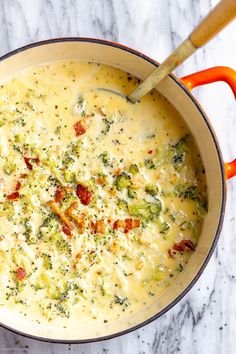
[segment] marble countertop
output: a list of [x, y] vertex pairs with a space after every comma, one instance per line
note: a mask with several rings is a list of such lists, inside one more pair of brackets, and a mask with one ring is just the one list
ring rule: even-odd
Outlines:
[[[206, 269], [198, 282], [178, 304], [162, 317], [141, 329], [116, 339], [91, 344], [75, 345], [64, 345], [44, 343], [22, 337], [0, 327], [0, 353], [76, 353], [149, 354], [197, 353], [204, 354], [235, 353], [236, 309], [236, 262], [235, 258], [236, 240], [236, 179], [228, 182], [228, 199], [224, 227], [217, 247]], [[160, 61], [185, 38], [199, 21], [218, 1], [212, 0], [50, 0], [0, 0], [0, 21], [1, 25], [0, 38], [0, 54], [2, 55], [16, 48], [29, 43], [49, 38], [71, 36], [97, 37], [119, 42], [139, 50]], [[236, 104], [230, 89], [223, 82], [194, 90], [212, 121], [220, 142], [225, 160], [232, 160], [236, 155]], [[179, 77], [211, 66], [224, 65], [236, 68], [236, 21], [209, 43], [175, 72]]]

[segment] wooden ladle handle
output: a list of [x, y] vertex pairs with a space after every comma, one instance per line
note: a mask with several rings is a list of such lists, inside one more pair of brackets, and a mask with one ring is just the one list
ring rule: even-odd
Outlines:
[[204, 45], [226, 26], [229, 23], [233, 20], [236, 15], [236, 0], [222, 0], [201, 22], [193, 31], [189, 36], [191, 41], [196, 48], [198, 48]]
[[167, 57], [163, 63], [159, 65], [149, 77], [145, 79], [143, 83], [139, 86], [128, 97], [129, 100], [134, 103], [140, 100], [140, 98], [156, 86], [170, 73], [194, 53], [197, 49], [205, 44], [236, 17], [236, 0], [222, 0], [201, 22], [193, 31], [184, 42], [183, 42]]

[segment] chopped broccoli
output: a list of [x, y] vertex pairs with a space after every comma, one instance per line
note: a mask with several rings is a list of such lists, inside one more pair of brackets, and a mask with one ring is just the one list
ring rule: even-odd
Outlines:
[[26, 241], [28, 244], [32, 244], [36, 243], [36, 237], [33, 233], [32, 225], [31, 224], [29, 219], [25, 219], [24, 222], [25, 231], [24, 234]]
[[132, 199], [136, 198], [137, 197], [137, 193], [132, 189], [129, 187], [128, 188], [128, 197]]
[[117, 304], [127, 306], [129, 305], [129, 302], [127, 297], [123, 297], [119, 295], [117, 295], [115, 294], [114, 298], [114, 302]]
[[109, 120], [107, 117], [105, 117], [102, 119], [105, 125], [104, 129], [101, 132], [101, 134], [105, 135], [110, 131], [111, 127], [114, 122], [114, 119], [110, 118]]
[[52, 269], [53, 267], [52, 268], [52, 263], [51, 256], [47, 254], [43, 253], [42, 255], [43, 259], [43, 264], [46, 269]]
[[118, 203], [117, 204], [118, 208], [124, 211], [127, 211], [128, 205], [127, 207], [127, 202], [125, 200], [119, 199], [118, 198]]
[[187, 138], [190, 136], [188, 135], [187, 135], [183, 137], [179, 139], [179, 140], [176, 144], [172, 146], [173, 148], [174, 149], [175, 149], [178, 154], [180, 154], [186, 151], [187, 149]]
[[100, 153], [99, 158], [101, 158], [102, 162], [103, 162], [104, 166], [108, 166], [109, 165], [111, 160], [109, 154], [106, 152], [105, 152], [101, 154]]
[[131, 216], [134, 216], [139, 217], [145, 220], [146, 221], [154, 220], [158, 218], [160, 214], [161, 210], [161, 204], [160, 200], [156, 199], [155, 198], [155, 202], [148, 202], [144, 200], [137, 201], [135, 204], [128, 204], [128, 209]]
[[170, 229], [170, 225], [166, 222], [162, 222], [164, 223], [161, 223], [160, 233], [163, 234], [164, 234]]
[[12, 162], [6, 162], [4, 166], [3, 167], [3, 171], [8, 175], [10, 175], [14, 172], [16, 167], [14, 163]]
[[176, 195], [180, 197], [181, 198], [193, 200], [197, 200], [199, 198], [199, 194], [197, 186], [187, 186], [180, 184], [175, 187], [175, 191]]
[[147, 169], [155, 169], [156, 167], [152, 159], [147, 158], [144, 160], [144, 164]]
[[129, 187], [131, 184], [131, 179], [129, 175], [124, 172], [122, 173], [116, 177], [116, 179], [115, 184], [118, 190], [121, 191], [125, 188]]
[[156, 196], [158, 192], [158, 188], [154, 185], [147, 185], [145, 188], [145, 192], [150, 195], [152, 196]]
[[83, 117], [85, 114], [85, 109], [86, 103], [84, 97], [80, 94], [78, 94], [77, 99], [76, 107], [76, 111], [82, 115]]
[[182, 153], [178, 154], [177, 154], [172, 157], [172, 162], [177, 165], [179, 165], [183, 163], [184, 159], [184, 154]]
[[132, 175], [136, 175], [139, 171], [139, 169], [137, 165], [136, 164], [132, 164], [129, 168], [129, 171]]

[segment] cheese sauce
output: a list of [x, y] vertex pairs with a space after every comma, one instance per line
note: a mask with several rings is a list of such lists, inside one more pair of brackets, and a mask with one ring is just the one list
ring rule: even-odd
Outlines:
[[66, 325], [67, 321], [80, 321], [84, 323], [107, 322], [136, 311], [160, 295], [166, 287], [171, 285], [185, 266], [198, 241], [207, 208], [207, 194], [204, 169], [199, 152], [187, 127], [177, 112], [164, 97], [154, 91], [145, 96], [139, 104], [132, 104], [117, 96], [106, 92], [96, 91], [96, 87], [110, 87], [128, 94], [139, 84], [138, 80], [125, 72], [103, 65], [81, 62], [57, 62], [21, 72], [0, 86], [0, 202], [0, 304], [39, 322], [52, 321]]

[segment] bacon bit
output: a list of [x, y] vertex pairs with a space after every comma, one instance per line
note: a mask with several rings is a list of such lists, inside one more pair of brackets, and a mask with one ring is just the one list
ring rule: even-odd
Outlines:
[[76, 190], [76, 194], [80, 200], [82, 204], [87, 205], [89, 204], [92, 196], [92, 194], [88, 189], [88, 188], [83, 186], [82, 184], [78, 184]]
[[21, 187], [21, 182], [18, 181], [16, 184], [15, 191], [18, 191]]
[[108, 191], [108, 192], [112, 197], [116, 196], [117, 193], [115, 189], [114, 188], [110, 188]]
[[153, 152], [153, 150], [148, 150], [147, 153], [151, 155]]
[[86, 131], [88, 127], [87, 126], [84, 120], [82, 120], [78, 121], [78, 122], [74, 124], [74, 128], [76, 133], [76, 137], [77, 136], [83, 135]]
[[60, 209], [59, 209], [57, 205], [54, 201], [50, 201], [47, 203], [48, 205], [58, 217], [59, 217], [63, 224], [65, 224], [69, 230], [73, 230], [74, 228], [73, 224], [72, 224]]
[[134, 219], [128, 218], [130, 219], [120, 220], [116, 220], [113, 224], [113, 228], [114, 230], [120, 228], [120, 227], [124, 227], [125, 228], [124, 232], [127, 233], [134, 228], [136, 228], [140, 227], [140, 220], [138, 219]]
[[20, 177], [21, 178], [23, 179], [27, 177], [29, 175], [25, 173], [26, 174], [21, 174]]
[[107, 221], [109, 225], [111, 223], [111, 219], [109, 219]]
[[65, 225], [63, 225], [62, 230], [64, 234], [66, 234], [70, 239], [72, 235], [70, 229]]
[[63, 198], [64, 200], [65, 195], [65, 191], [61, 188], [58, 188], [55, 193], [54, 201], [57, 203], [59, 203]]
[[80, 260], [82, 257], [82, 253], [77, 253], [75, 257], [76, 260]]
[[127, 233], [134, 228], [136, 228], [140, 227], [140, 220], [138, 219], [133, 219], [129, 218], [131, 219], [125, 219], [125, 224], [126, 224], [124, 232]]
[[79, 229], [79, 233], [84, 233], [85, 229], [85, 217], [83, 214], [82, 216], [77, 214], [78, 215], [75, 215], [75, 211], [77, 213], [79, 212], [75, 209], [78, 207], [78, 202], [73, 202], [70, 207], [66, 210], [66, 214], [74, 221], [75, 221]]
[[116, 220], [113, 224], [113, 229], [115, 230], [121, 227], [125, 227], [126, 225], [125, 221], [123, 220], [118, 220], [120, 219]]
[[195, 246], [191, 240], [182, 240], [178, 243], [175, 243], [173, 247], [174, 250], [177, 251], [182, 252], [187, 251], [191, 251], [189, 250], [193, 251], [195, 250]]
[[93, 249], [92, 248], [89, 252], [91, 255], [95, 253], [95, 250]]
[[117, 176], [120, 175], [121, 171], [121, 168], [117, 168], [117, 169], [113, 171], [113, 174]]
[[25, 160], [26, 166], [29, 168], [27, 169], [33, 170], [33, 166], [30, 162], [30, 161], [34, 161], [37, 165], [37, 167], [40, 163], [40, 159], [38, 157], [34, 158], [30, 157], [24, 157], [24, 162]]
[[17, 279], [21, 281], [26, 278], [27, 275], [25, 269], [23, 267], [19, 267], [16, 272], [17, 272]]
[[105, 224], [103, 220], [98, 220], [94, 223], [92, 220], [90, 224], [92, 229], [95, 234], [101, 234], [105, 233]]
[[173, 254], [170, 248], [168, 251], [168, 254], [170, 258], [174, 258]]
[[17, 191], [12, 193], [8, 195], [7, 194], [7, 199], [11, 201], [14, 201], [19, 199], [19, 192]]
[[104, 176], [98, 176], [96, 180], [96, 183], [100, 185], [105, 185], [106, 181]]

